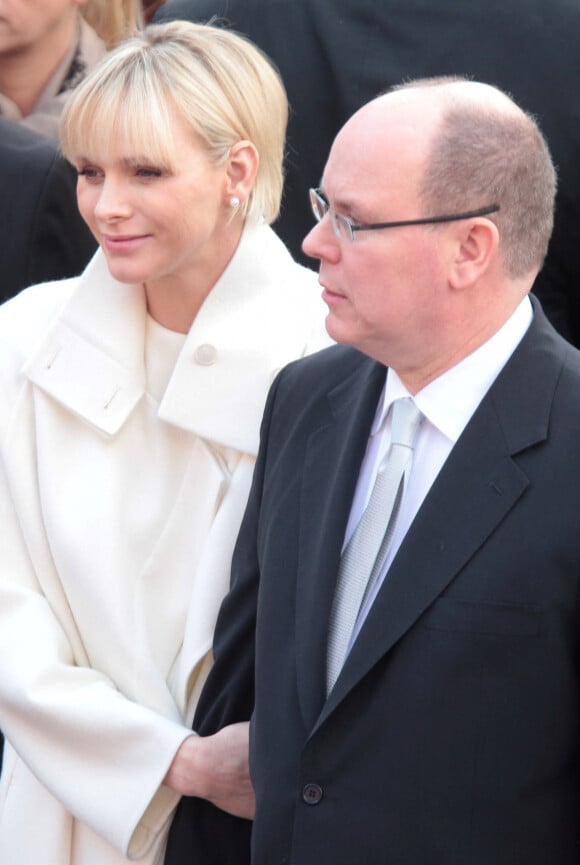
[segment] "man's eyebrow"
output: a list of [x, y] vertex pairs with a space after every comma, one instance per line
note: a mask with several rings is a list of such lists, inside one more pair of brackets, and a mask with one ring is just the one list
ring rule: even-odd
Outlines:
[[[333, 201], [332, 207], [337, 210], [346, 214], [352, 212], [352, 210], [357, 208], [357, 203], [347, 198], [338, 198]], [[325, 189], [322, 180], [318, 189], [322, 197], [330, 204], [329, 196]]]
[[346, 215], [352, 214], [354, 210], [356, 212], [361, 206], [355, 201], [349, 198], [337, 198], [334, 203], [334, 208], [340, 212]]

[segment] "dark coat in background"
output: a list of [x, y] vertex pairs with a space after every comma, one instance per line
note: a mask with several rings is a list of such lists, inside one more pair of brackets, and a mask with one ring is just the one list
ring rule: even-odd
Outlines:
[[[318, 185], [334, 136], [352, 113], [383, 90], [406, 79], [447, 74], [466, 75], [508, 91], [523, 108], [536, 116], [547, 139], [560, 176], [555, 229], [544, 269], [533, 287], [553, 325], [567, 338], [580, 347], [580, 50], [580, 4], [575, 0], [487, 0], [482, 4], [459, 0], [309, 0], [170, 0], [156, 12], [155, 21], [182, 18], [205, 22], [215, 15], [256, 42], [277, 63], [287, 90], [292, 111], [288, 131], [287, 178], [282, 215], [274, 227], [300, 261], [301, 241], [313, 223], [307, 196], [308, 187]], [[313, 268], [315, 263], [302, 257]]]
[[44, 136], [16, 123], [0, 118], [0, 303], [31, 284], [78, 275], [83, 269], [98, 245], [79, 213], [76, 198], [76, 172], [59, 154], [56, 143]]

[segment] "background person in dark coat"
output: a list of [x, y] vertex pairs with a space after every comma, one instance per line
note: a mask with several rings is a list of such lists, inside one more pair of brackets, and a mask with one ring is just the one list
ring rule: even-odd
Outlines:
[[56, 143], [41, 134], [0, 117], [0, 303], [5, 301], [27, 286], [35, 283], [77, 275], [82, 271], [96, 248], [96, 242], [78, 211], [76, 196], [76, 172], [59, 154]]
[[580, 347], [580, 87], [580, 4], [575, 0], [491, 0], [481, 4], [453, 0], [313, 0], [169, 0], [156, 12], [156, 20], [181, 17], [205, 21], [213, 15], [223, 16], [231, 26], [249, 35], [279, 66], [292, 109], [288, 130], [287, 178], [282, 216], [274, 227], [299, 259], [302, 240], [312, 225], [306, 190], [318, 184], [333, 137], [354, 111], [383, 90], [406, 79], [447, 74], [465, 75], [497, 86], [510, 93], [524, 109], [536, 115], [547, 138], [559, 177], [555, 227], [546, 263], [533, 288], [550, 320], [564, 336]]

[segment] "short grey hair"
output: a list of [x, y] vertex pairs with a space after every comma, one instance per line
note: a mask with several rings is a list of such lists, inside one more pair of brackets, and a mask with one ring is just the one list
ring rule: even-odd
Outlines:
[[[500, 235], [500, 252], [506, 272], [511, 278], [518, 278], [540, 269], [544, 261], [553, 227], [556, 186], [556, 173], [546, 141], [535, 118], [521, 109], [509, 96], [499, 89], [458, 78], [438, 78], [410, 82], [400, 88], [427, 86], [446, 88], [441, 122], [433, 137], [420, 190], [426, 213], [452, 213], [498, 204], [501, 209], [488, 217], [496, 224]], [[484, 96], [491, 94], [492, 98], [478, 98], [478, 93]]]

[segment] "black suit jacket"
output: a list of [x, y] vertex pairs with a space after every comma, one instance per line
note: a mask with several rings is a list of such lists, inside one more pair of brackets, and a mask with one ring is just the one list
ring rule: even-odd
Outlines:
[[[330, 697], [324, 699], [327, 625], [346, 520], [385, 372], [383, 367], [351, 349], [337, 346], [291, 365], [278, 377], [268, 400], [253, 487], [234, 556], [232, 590], [222, 606], [215, 639], [216, 662], [198, 708], [197, 722], [206, 733], [247, 712], [252, 685], [255, 621], [255, 709], [252, 727], [251, 770], [259, 802], [252, 840], [254, 865], [426, 865], [577, 865], [580, 860], [580, 620], [580, 353], [558, 336], [536, 304], [533, 324], [461, 435], [412, 524]], [[233, 842], [225, 816], [208, 806], [189, 823], [189, 845], [168, 859], [169, 865], [197, 861], [196, 833]], [[223, 861], [244, 862], [234, 849]]]
[[55, 142], [19, 124], [0, 118], [0, 303], [30, 284], [77, 275], [81, 272], [96, 249], [96, 242], [78, 211], [76, 199], [76, 174], [71, 166], [60, 156]]
[[406, 79], [445, 74], [467, 75], [509, 91], [522, 107], [536, 115], [548, 140], [560, 176], [555, 227], [546, 264], [534, 289], [551, 321], [569, 339], [580, 346], [580, 160], [580, 50], [580, 4], [575, 0], [490, 0], [482, 4], [460, 0], [244, 0], [170, 0], [156, 13], [155, 20], [181, 17], [201, 21], [216, 14], [247, 35], [274, 59], [284, 80], [292, 109], [288, 129], [287, 177], [282, 215], [275, 227], [296, 258], [314, 266], [301, 252], [301, 242], [313, 223], [307, 197], [308, 187], [318, 185], [334, 136], [355, 110], [385, 89]]

